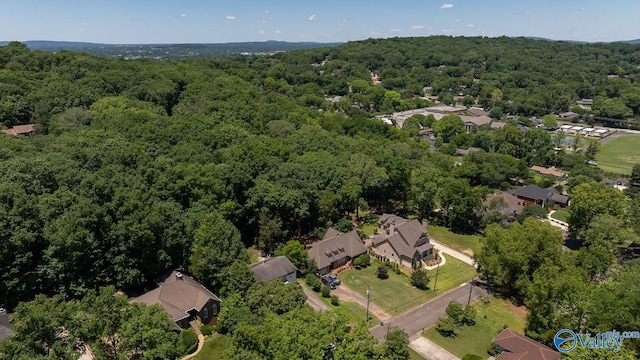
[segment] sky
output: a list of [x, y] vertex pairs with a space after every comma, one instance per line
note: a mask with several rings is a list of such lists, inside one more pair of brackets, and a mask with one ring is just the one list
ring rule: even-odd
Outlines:
[[640, 13], [640, 0], [467, 0], [423, 1], [403, 0], [325, 0], [321, 1], [297, 0], [26, 0], [0, 0], [0, 41], [56, 40], [117, 44], [180, 43], [218, 43], [275, 40], [285, 41], [338, 42], [376, 38], [440, 35], [461, 36], [531, 36], [562, 40], [597, 42], [639, 39], [640, 33], [637, 17]]

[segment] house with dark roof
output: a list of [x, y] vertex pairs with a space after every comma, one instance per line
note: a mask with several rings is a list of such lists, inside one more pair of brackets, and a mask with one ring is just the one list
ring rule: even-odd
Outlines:
[[386, 259], [407, 267], [413, 267], [417, 264], [421, 265], [423, 260], [428, 260], [433, 258], [433, 244], [430, 243], [426, 227], [417, 220], [409, 220], [390, 214], [383, 214], [378, 221], [379, 227], [378, 234], [373, 236], [372, 249], [375, 253]]
[[215, 325], [220, 307], [220, 299], [192, 277], [175, 270], [154, 280], [159, 287], [131, 300], [134, 302], [143, 303], [149, 305], [159, 305], [169, 314], [175, 323], [178, 330], [189, 328], [192, 321], [198, 320], [204, 324]]
[[250, 267], [254, 274], [257, 280], [268, 281], [279, 279], [286, 283], [291, 282], [295, 282], [296, 280], [297, 267], [285, 256], [275, 256], [267, 259], [261, 262], [254, 264]]
[[564, 208], [568, 207], [570, 198], [568, 196], [561, 193], [556, 189], [554, 187], [550, 187], [546, 189], [552, 192], [552, 199], [554, 204], [559, 207]]
[[13, 330], [11, 323], [9, 322], [9, 318], [11, 314], [7, 314], [4, 310], [0, 313], [0, 341], [4, 340], [9, 337]]
[[320, 275], [325, 274], [338, 267], [345, 265], [354, 258], [368, 252], [356, 230], [345, 233], [332, 228], [329, 228], [322, 240], [314, 244], [307, 250], [309, 258], [315, 261], [318, 271]]
[[560, 353], [532, 339], [517, 333], [510, 329], [506, 328], [497, 336], [492, 340], [495, 345], [494, 350], [501, 354], [497, 356], [497, 360], [560, 360], [561, 356]]
[[532, 184], [531, 185], [527, 185], [519, 189], [511, 191], [511, 194], [524, 201], [525, 205], [529, 205], [536, 204], [546, 208], [551, 205], [553, 195], [551, 191], [547, 189], [544, 189], [536, 185]]

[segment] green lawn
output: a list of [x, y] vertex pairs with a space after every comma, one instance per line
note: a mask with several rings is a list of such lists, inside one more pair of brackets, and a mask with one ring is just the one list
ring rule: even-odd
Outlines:
[[378, 225], [376, 224], [366, 224], [366, 223], [361, 226], [361, 228], [362, 230], [365, 235], [365, 236], [369, 236], [375, 233], [378, 228]]
[[409, 357], [410, 360], [424, 360], [426, 359], [419, 354], [413, 350], [411, 349], [409, 349], [410, 356]]
[[474, 254], [479, 252], [481, 247], [482, 235], [466, 235], [453, 233], [445, 227], [433, 225], [429, 225], [428, 230], [429, 236], [433, 238], [433, 239], [446, 245], [457, 251], [463, 252], [469, 248]]
[[[399, 275], [389, 270], [389, 278], [382, 280], [377, 277], [377, 267], [381, 263], [375, 262], [365, 269], [345, 271], [339, 275], [344, 284], [360, 294], [366, 297], [367, 287], [371, 286], [370, 300], [392, 316], [398, 315], [423, 303], [448, 290], [472, 279], [476, 276], [475, 268], [447, 255], [445, 265], [439, 268], [437, 282], [437, 293], [432, 289], [420, 290], [410, 285], [408, 274], [404, 273]], [[435, 280], [436, 269], [429, 271], [432, 287]]]
[[622, 174], [630, 174], [633, 165], [640, 162], [640, 136], [634, 135], [626, 135], [614, 139], [600, 146], [600, 148], [596, 156], [596, 161], [599, 167], [605, 171]]
[[223, 335], [219, 334], [215, 334], [206, 339], [203, 347], [200, 352], [194, 359], [197, 360], [225, 360], [229, 358], [226, 355], [226, 351], [230, 348], [232, 340], [230, 336]]
[[552, 218], [565, 222], [569, 221], [568, 220], [569, 214], [568, 210], [563, 209], [559, 209], [551, 215]]
[[[366, 309], [356, 303], [352, 302], [348, 302], [340, 301], [338, 306], [333, 306], [331, 303], [330, 298], [323, 298], [320, 293], [317, 293], [320, 298], [324, 303], [328, 305], [331, 310], [343, 315], [347, 318], [350, 323], [358, 324], [366, 320]], [[371, 319], [369, 324], [375, 324], [379, 322], [379, 320], [375, 315], [370, 313], [369, 316]], [[309, 287], [304, 281], [300, 280], [299, 283], [302, 286], [309, 288]]]
[[492, 297], [488, 305], [481, 301], [475, 303], [474, 306], [477, 310], [476, 323], [474, 326], [465, 326], [459, 330], [457, 338], [449, 338], [441, 336], [434, 326], [426, 330], [423, 334], [424, 336], [460, 358], [467, 354], [475, 354], [481, 356], [486, 360], [489, 356], [487, 350], [491, 343], [491, 341], [497, 334], [503, 330], [504, 325], [519, 333], [524, 332], [526, 314], [521, 308], [514, 312], [515, 307], [505, 300], [498, 299]]

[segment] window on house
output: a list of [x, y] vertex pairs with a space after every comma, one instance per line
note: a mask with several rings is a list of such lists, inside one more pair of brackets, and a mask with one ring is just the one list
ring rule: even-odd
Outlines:
[[203, 308], [203, 312], [202, 317], [203, 319], [207, 319], [209, 316], [209, 310], [206, 306]]

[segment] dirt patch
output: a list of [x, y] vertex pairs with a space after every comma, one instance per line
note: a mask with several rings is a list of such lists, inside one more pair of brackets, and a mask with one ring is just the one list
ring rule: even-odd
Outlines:
[[525, 319], [528, 313], [528, 309], [524, 306], [520, 306], [514, 305], [511, 301], [503, 300], [498, 300], [500, 301], [507, 306], [508, 306], [511, 311], [517, 315]]
[[464, 249], [462, 252], [467, 255], [472, 257], [474, 254], [473, 250], [469, 249]]

